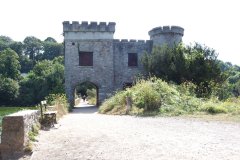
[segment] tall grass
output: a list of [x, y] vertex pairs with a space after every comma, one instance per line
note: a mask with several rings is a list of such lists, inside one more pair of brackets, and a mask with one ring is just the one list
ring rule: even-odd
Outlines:
[[[216, 98], [206, 99], [201, 99], [196, 97], [194, 91], [196, 87], [193, 83], [184, 83], [180, 85], [168, 84], [168, 83], [156, 78], [151, 78], [147, 80], [138, 80], [132, 88], [128, 88], [124, 91], [119, 91], [113, 96], [106, 100], [99, 109], [99, 113], [110, 114], [118, 114], [147, 115], [158, 114], [171, 115], [194, 114], [199, 112], [203, 112], [212, 114], [225, 113], [236, 114], [240, 114], [240, 98], [230, 99], [224, 101], [220, 101]], [[128, 113], [126, 106], [126, 97], [130, 97], [132, 101], [132, 107]]]
[[68, 113], [69, 106], [68, 105], [66, 96], [63, 94], [50, 94], [50, 95], [46, 97], [47, 103], [49, 105], [53, 105], [55, 109], [57, 112], [57, 118], [59, 118]]

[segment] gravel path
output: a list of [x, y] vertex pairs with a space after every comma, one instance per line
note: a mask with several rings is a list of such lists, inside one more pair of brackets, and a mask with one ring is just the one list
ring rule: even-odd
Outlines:
[[81, 108], [73, 110], [74, 112], [62, 118], [59, 122], [59, 126], [49, 131], [41, 131], [31, 159], [36, 160], [109, 160], [194, 160], [240, 160], [240, 124], [236, 123], [210, 122], [198, 120], [177, 118], [143, 118], [127, 116], [114, 116], [102, 115], [95, 113], [96, 108]]

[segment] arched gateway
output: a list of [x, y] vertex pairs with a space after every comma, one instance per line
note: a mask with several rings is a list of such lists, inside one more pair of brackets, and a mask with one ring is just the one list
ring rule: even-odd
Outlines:
[[96, 23], [98, 22], [84, 22], [80, 23], [75, 21], [71, 23], [66, 21], [63, 22], [64, 42], [65, 64], [65, 85], [67, 97], [71, 107], [74, 107], [74, 91], [77, 84], [88, 81], [97, 86], [98, 90], [98, 104], [102, 102], [109, 95], [115, 91], [123, 88], [124, 84], [131, 83], [133, 82], [135, 76], [139, 74], [144, 74], [143, 67], [140, 62], [141, 57], [145, 51], [151, 52], [153, 46], [165, 44], [172, 46], [174, 44], [181, 42], [184, 30], [183, 28], [176, 26], [167, 26], [155, 28], [149, 31], [150, 39], [146, 41], [142, 40], [118, 40], [113, 38], [115, 30], [115, 23], [111, 22], [107, 24], [104, 22]]

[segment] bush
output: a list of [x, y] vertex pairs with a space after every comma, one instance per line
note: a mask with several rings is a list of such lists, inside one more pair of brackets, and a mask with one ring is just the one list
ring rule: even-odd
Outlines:
[[160, 106], [161, 108], [162, 102], [163, 97], [164, 99], [164, 95], [159, 94], [158, 89], [155, 83], [154, 82], [141, 80], [132, 88], [132, 97], [133, 103], [136, 107], [145, 109], [143, 110], [146, 111], [152, 111], [157, 110]]
[[92, 89], [87, 89], [87, 91], [86, 91], [89, 104], [97, 105], [95, 104], [97, 103], [96, 100], [97, 100], [96, 95], [96, 89], [94, 88]]
[[13, 103], [13, 102], [17, 97], [19, 94], [19, 87], [18, 82], [10, 78], [3, 77], [0, 73], [0, 105], [7, 105]]
[[[176, 116], [184, 114], [192, 114], [200, 112], [206, 112], [211, 114], [226, 113], [236, 114], [240, 114], [240, 98], [233, 98], [221, 101], [213, 97], [210, 99], [196, 98], [194, 90], [197, 87], [191, 83], [186, 83], [179, 85], [169, 84], [165, 82], [160, 79], [155, 78], [151, 78], [147, 80], [138, 80], [132, 88], [128, 88], [124, 91], [119, 91], [113, 96], [106, 100], [100, 107], [99, 112], [109, 114], [121, 114], [142, 115], [152, 115], [161, 114], [173, 116]], [[128, 113], [126, 110], [126, 97], [131, 97], [132, 103], [132, 108]]]
[[59, 94], [64, 93], [64, 66], [58, 63], [53, 61], [44, 60], [44, 61], [37, 62], [33, 69], [24, 79], [20, 81], [20, 94], [18, 102], [22, 105], [34, 105], [40, 103], [40, 101], [44, 99], [47, 95], [52, 94]]
[[125, 103], [126, 92], [124, 91], [118, 91], [120, 92], [116, 92], [116, 94], [108, 99], [101, 105], [99, 109], [99, 113], [107, 113], [113, 110], [115, 107], [122, 108], [122, 111], [125, 107], [126, 101]]
[[223, 113], [227, 113], [227, 109], [221, 106], [211, 105], [213, 106], [207, 106], [206, 109], [207, 112], [213, 114]]
[[[132, 109], [130, 110], [130, 114], [152, 114], [149, 112], [156, 113], [166, 113], [175, 111], [181, 114], [185, 110], [189, 110], [189, 108], [185, 107], [176, 86], [174, 85], [170, 85], [160, 79], [155, 78], [151, 78], [148, 80], [141, 80], [137, 81], [136, 85], [131, 88], [126, 89], [128, 90], [118, 92], [113, 96], [106, 100], [102, 105], [99, 110], [100, 113], [104, 113], [115, 114], [119, 113], [123, 114], [126, 113], [126, 96], [131, 97], [132, 101]], [[195, 101], [194, 103], [189, 101], [192, 107], [196, 107]], [[186, 102], [186, 100], [183, 101]]]
[[208, 99], [205, 101], [203, 103], [200, 110], [211, 114], [226, 113], [229, 111], [224, 107], [220, 104], [223, 104], [215, 98], [210, 98], [212, 99]]
[[51, 105], [55, 105], [57, 112], [57, 118], [59, 118], [68, 113], [68, 109], [69, 107], [67, 101], [66, 95], [64, 94], [51, 94], [45, 98], [47, 100], [47, 104]]
[[222, 102], [220, 106], [226, 108], [228, 111], [228, 113], [235, 114], [240, 114], [240, 97], [236, 98], [230, 98], [223, 102]]

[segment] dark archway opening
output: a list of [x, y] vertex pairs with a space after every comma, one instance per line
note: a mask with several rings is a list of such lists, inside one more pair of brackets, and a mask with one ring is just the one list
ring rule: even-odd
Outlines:
[[80, 83], [75, 87], [75, 94], [74, 92], [75, 102], [75, 107], [83, 105], [88, 105], [97, 106], [99, 101], [98, 94], [98, 86], [91, 82], [88, 81]]
[[125, 90], [127, 88], [131, 88], [133, 85], [133, 83], [129, 82], [125, 82], [123, 85], [123, 90]]

